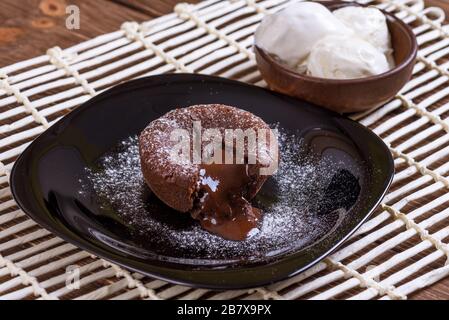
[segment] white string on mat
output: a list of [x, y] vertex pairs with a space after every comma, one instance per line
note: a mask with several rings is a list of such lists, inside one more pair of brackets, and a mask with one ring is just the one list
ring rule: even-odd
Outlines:
[[200, 18], [197, 14], [194, 13], [192, 5], [185, 3], [180, 3], [175, 6], [174, 10], [180, 18], [185, 19], [190, 19], [196, 23], [200, 27], [204, 29], [209, 33], [215, 35], [219, 39], [226, 41], [230, 45], [236, 48], [240, 52], [246, 55], [250, 59], [255, 60], [254, 53], [249, 50], [236, 41], [226, 35], [219, 30], [214, 27], [212, 27], [202, 20]]
[[[446, 17], [445, 11], [442, 8], [438, 7], [427, 7], [422, 11], [422, 15], [433, 21], [441, 26], [441, 25], [444, 21]], [[431, 17], [436, 17], [432, 19]]]
[[382, 208], [388, 212], [392, 215], [397, 219], [399, 219], [404, 222], [404, 223], [408, 229], [414, 229], [418, 234], [423, 241], [427, 240], [433, 244], [437, 249], [442, 251], [446, 255], [447, 259], [446, 264], [449, 264], [449, 246], [441, 241], [441, 240], [434, 237], [425, 229], [411, 219], [405, 214], [401, 212], [393, 207], [382, 203]]
[[440, 32], [442, 36], [447, 37], [449, 37], [449, 33], [445, 30], [442, 28], [441, 23], [435, 21], [429, 18], [425, 15], [417, 13], [408, 6], [399, 1], [389, 0], [379, 0], [382, 2], [387, 2], [392, 5], [397, 7], [398, 8], [407, 12], [412, 15], [413, 15], [423, 23], [429, 25]]
[[[129, 287], [128, 281], [125, 277], [124, 279], [112, 283], [106, 286], [101, 287], [91, 292], [85, 294], [76, 298], [75, 300], [83, 300], [102, 299], [107, 297], [112, 296], [116, 293], [121, 291]], [[144, 277], [144, 276], [133, 272], [132, 276], [141, 281]], [[155, 289], [155, 286], [153, 286], [149, 289]], [[139, 295], [137, 293], [137, 298]]]
[[144, 47], [150, 50], [155, 54], [163, 59], [167, 63], [175, 66], [176, 69], [180, 71], [189, 73], [193, 73], [194, 71], [187, 67], [182, 63], [177, 60], [165, 52], [159, 47], [146, 39], [140, 29], [140, 25], [136, 22], [124, 22], [121, 28], [125, 31], [126, 37], [131, 40], [140, 42]]
[[[372, 267], [366, 272], [372, 277], [378, 277], [380, 281], [380, 275], [391, 269], [394, 271], [386, 278], [379, 282], [382, 286], [396, 285], [413, 274], [418, 270], [444, 257], [444, 253], [439, 250], [435, 250], [423, 257], [419, 254], [435, 246], [427, 240], [425, 240], [416, 245], [401, 251], [380, 264]], [[366, 289], [366, 290], [349, 298], [352, 299], [372, 299], [380, 294], [376, 290]], [[449, 235], [449, 228], [444, 228], [433, 234], [434, 237], [441, 240]], [[394, 269], [394, 267], [406, 261], [410, 261], [412, 257], [419, 258], [404, 268]], [[404, 232], [400, 235], [408, 234], [406, 238], [417, 235], [417, 231], [412, 228]], [[433, 218], [433, 216], [420, 223], [420, 225], [424, 228], [430, 225]], [[447, 209], [438, 214], [439, 218], [444, 215], [447, 215], [448, 211]], [[350, 286], [346, 286], [346, 290], [350, 288]], [[354, 282], [349, 280], [345, 283]], [[400, 292], [397, 287], [396, 291]], [[440, 221], [443, 219], [437, 219]]]
[[[22, 269], [28, 269], [34, 266], [59, 256], [60, 255], [75, 251], [77, 248], [72, 245], [67, 243], [62, 244], [42, 252], [33, 252], [32, 251], [33, 255], [22, 260], [20, 260], [22, 258], [21, 255], [17, 255], [13, 254], [9, 256], [5, 257], [5, 259], [11, 260], [15, 259], [20, 261], [13, 262], [17, 265], [16, 266]], [[4, 291], [5, 289], [9, 289], [8, 286], [15, 284], [15, 278], [0, 284], [0, 291]], [[0, 269], [0, 274], [3, 276], [9, 273], [6, 268], [4, 269]], [[35, 269], [27, 272], [31, 276], [35, 276], [40, 275], [35, 273]], [[87, 253], [82, 252], [83, 256]], [[50, 265], [55, 262], [47, 264]]]
[[417, 161], [405, 154], [390, 146], [389, 147], [389, 148], [392, 153], [395, 157], [401, 158], [406, 161], [406, 162], [409, 166], [413, 166], [423, 175], [427, 175], [431, 176], [434, 180], [436, 182], [441, 182], [447, 188], [449, 188], [449, 179], [441, 175], [435, 171], [433, 170], [428, 169], [425, 165], [423, 165]]
[[[54, 276], [41, 282], [41, 286], [46, 289], [57, 286], [63, 284], [67, 281], [67, 273], [63, 273]], [[26, 287], [21, 289], [14, 291], [0, 297], [0, 299], [22, 299], [26, 297], [32, 293], [29, 288], [30, 287]], [[102, 260], [96, 260], [96, 261], [80, 266], [77, 270], [80, 276], [86, 273], [91, 272], [97, 269], [102, 268]], [[53, 297], [60, 297], [63, 290], [67, 292], [71, 289], [67, 288], [61, 288], [61, 289], [54, 291], [50, 293]], [[82, 284], [80, 280], [80, 286], [84, 283], [86, 283], [83, 278], [83, 282]], [[97, 277], [101, 280], [103, 278]]]
[[334, 261], [333, 259], [329, 258], [325, 258], [325, 262], [336, 268], [337, 268], [344, 272], [346, 279], [351, 277], [355, 278], [359, 281], [362, 288], [372, 288], [378, 291], [382, 295], [387, 295], [391, 298], [395, 300], [406, 300], [407, 298], [405, 295], [399, 294], [395, 292], [395, 287], [393, 286], [384, 287], [377, 282], [375, 280], [364, 275], [338, 261]]
[[[416, 114], [425, 116], [435, 123], [440, 125], [444, 128], [447, 127], [445, 121], [436, 116], [432, 112], [428, 112], [424, 106], [428, 107], [431, 104], [445, 97], [448, 93], [447, 89], [442, 90], [434, 94], [430, 97], [423, 101], [418, 106], [411, 100], [431, 91], [448, 81], [448, 77], [443, 76], [407, 94], [407, 96], [401, 93], [397, 95], [397, 99], [390, 102], [383, 108], [373, 114], [378, 114], [373, 117], [375, 118], [368, 121], [361, 120], [365, 125], [369, 125], [376, 121], [379, 117], [377, 116], [384, 116], [388, 113], [402, 106], [404, 106], [414, 111], [414, 113], [402, 113], [398, 115], [374, 129], [375, 132], [379, 134], [398, 125], [397, 120], [395, 123], [394, 119], [398, 119], [402, 121]], [[371, 114], [366, 119], [372, 118]]]
[[[426, 93], [427, 92], [432, 90], [429, 86], [438, 86], [447, 81], [447, 77], [442, 77], [435, 80], [431, 82], [432, 83], [427, 83], [428, 80], [439, 74], [436, 70], [432, 70], [417, 78], [411, 80], [403, 89], [407, 88], [409, 91], [415, 87], [422, 86], [418, 88], [419, 92], [415, 91], [411, 91], [408, 95], [413, 94], [413, 98], [415, 98]], [[395, 110], [401, 107], [401, 100], [395, 99], [381, 107], [375, 110], [371, 110], [363, 114], [361, 118], [356, 115], [352, 116], [366, 126], [370, 126], [390, 113]], [[407, 86], [413, 83], [413, 87], [408, 89]], [[424, 68], [425, 66], [422, 62], [416, 65], [420, 65]], [[415, 68], [415, 73], [418, 72]], [[424, 85], [426, 83], [428, 84]]]
[[116, 282], [114, 282], [106, 286], [103, 286], [93, 291], [76, 298], [74, 299], [77, 300], [97, 300], [102, 299], [119, 291], [127, 288], [128, 284], [128, 282], [125, 278]]
[[[423, 275], [408, 282], [397, 288], [397, 291], [402, 292], [406, 294], [411, 293], [419, 289], [425, 288], [427, 286], [447, 277], [449, 274], [449, 265], [435, 269]], [[386, 300], [390, 297], [386, 296], [381, 298], [381, 300]]]
[[49, 126], [48, 121], [39, 112], [33, 105], [27, 96], [23, 95], [20, 90], [15, 87], [8, 82], [8, 76], [5, 74], [0, 74], [0, 89], [3, 89], [6, 93], [15, 97], [18, 103], [22, 104], [26, 112], [32, 115], [36, 122], [42, 125], [46, 130]]
[[40, 296], [46, 300], [56, 300], [58, 299], [47, 293], [47, 291], [41, 287], [38, 281], [35, 277], [30, 276], [26, 271], [21, 268], [16, 266], [13, 262], [5, 258], [0, 254], [0, 267], [5, 266], [9, 271], [12, 277], [17, 275], [21, 278], [23, 285], [29, 285], [33, 288], [33, 292], [35, 296]]
[[154, 290], [150, 289], [143, 285], [141, 281], [134, 277], [132, 275], [130, 272], [122, 268], [115, 264], [109, 262], [103, 259], [102, 259], [104, 268], [105, 267], [112, 267], [116, 273], [116, 277], [121, 278], [123, 278], [127, 280], [129, 288], [137, 288], [139, 291], [142, 298], [149, 298], [153, 300], [161, 300], [161, 298], [156, 294]]
[[80, 75], [78, 71], [71, 67], [68, 61], [73, 60], [76, 55], [74, 54], [69, 54], [65, 52], [59, 47], [54, 47], [47, 50], [47, 54], [50, 58], [50, 62], [58, 68], [65, 70], [66, 74], [75, 78], [76, 82], [82, 86], [86, 92], [92, 96], [96, 96], [96, 92], [94, 88], [92, 88], [86, 79]]
[[424, 108], [419, 106], [403, 95], [399, 94], [397, 97], [402, 103], [406, 108], [413, 109], [418, 115], [427, 117], [428, 118], [434, 123], [441, 126], [446, 132], [449, 132], [449, 124], [439, 116], [432, 113], [428, 111]]
[[433, 69], [437, 71], [442, 75], [449, 77], [449, 71], [446, 69], [444, 69], [434, 61], [427, 59], [424, 55], [418, 54], [417, 56], [417, 60], [425, 64], [428, 68]]
[[[108, 279], [113, 278], [115, 274], [114, 268], [109, 268], [99, 267], [101, 268], [93, 273], [86, 273], [84, 277], [80, 278], [78, 283], [80, 289], [84, 286], [88, 286], [89, 284]], [[73, 286], [62, 286], [62, 287], [52, 292], [53, 295], [61, 298], [69, 294], [73, 295], [79, 292], [77, 288]]]
[[[128, 300], [138, 298], [141, 296], [141, 291], [137, 288], [135, 288], [110, 298], [110, 300]], [[158, 280], [153, 280], [149, 282], [144, 284], [143, 284], [146, 288], [154, 290], [158, 289], [168, 284], [164, 281]]]

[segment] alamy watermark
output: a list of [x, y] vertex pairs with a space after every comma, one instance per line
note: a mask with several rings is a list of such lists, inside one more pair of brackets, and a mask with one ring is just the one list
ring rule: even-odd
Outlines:
[[76, 290], [80, 289], [80, 267], [77, 265], [70, 265], [66, 267], [66, 288], [70, 290]]
[[81, 20], [80, 19], [80, 8], [76, 5], [68, 5], [65, 10], [66, 14], [68, 15], [66, 19], [66, 28], [70, 30], [79, 30], [81, 26], [80, 25]]
[[227, 129], [221, 130], [217, 128], [210, 128], [202, 130], [201, 121], [194, 121], [191, 133], [186, 129], [176, 129], [171, 132], [170, 140], [176, 143], [170, 151], [170, 157], [172, 162], [183, 164], [187, 163], [196, 164], [260, 164], [260, 175], [271, 175], [275, 173], [278, 167], [278, 147], [277, 140], [278, 132], [274, 129]]

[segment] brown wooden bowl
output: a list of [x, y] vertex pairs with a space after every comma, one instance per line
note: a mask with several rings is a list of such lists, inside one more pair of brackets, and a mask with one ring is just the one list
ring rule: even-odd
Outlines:
[[[404, 23], [393, 15], [383, 11], [387, 18], [387, 23], [391, 36], [396, 66], [387, 72], [377, 75], [364, 78], [344, 80], [317, 78], [299, 73], [278, 61], [272, 56], [259, 47], [254, 47], [257, 63], [262, 76], [271, 89], [295, 97], [308, 101], [340, 113], [356, 112], [374, 108], [384, 104], [393, 98], [411, 77], [418, 48], [413, 31]], [[359, 4], [336, 1], [320, 2], [332, 11], [342, 7]]]

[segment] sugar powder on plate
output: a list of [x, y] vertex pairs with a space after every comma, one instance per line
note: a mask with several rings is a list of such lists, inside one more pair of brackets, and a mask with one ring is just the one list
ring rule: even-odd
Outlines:
[[254, 206], [261, 209], [263, 213], [263, 220], [258, 230], [254, 230], [246, 241], [229, 241], [209, 233], [201, 228], [198, 223], [187, 214], [174, 211], [167, 207], [154, 196], [146, 185], [141, 172], [137, 137], [133, 136], [123, 141], [113, 150], [100, 159], [96, 168], [87, 168], [88, 183], [105, 207], [112, 207], [123, 222], [132, 232], [133, 241], [141, 246], [158, 254], [174, 257], [186, 258], [239, 259], [255, 259], [276, 255], [308, 246], [331, 231], [336, 226], [345, 210], [335, 210], [327, 214], [320, 214], [320, 199], [324, 199], [329, 186], [337, 173], [342, 169], [343, 165], [325, 157], [320, 159], [310, 155], [305, 151], [302, 141], [295, 135], [279, 128], [280, 163], [277, 173], [268, 179], [264, 186], [252, 202]]

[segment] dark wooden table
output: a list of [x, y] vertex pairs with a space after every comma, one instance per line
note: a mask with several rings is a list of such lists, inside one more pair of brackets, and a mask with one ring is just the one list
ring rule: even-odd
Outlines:
[[[199, 2], [199, 0], [187, 0], [183, 1], [171, 0], [19, 0], [0, 0], [0, 67], [45, 53], [47, 49], [54, 46], [67, 47], [102, 34], [118, 30], [124, 21], [145, 21], [172, 12], [175, 4], [179, 2], [188, 2], [192, 3]], [[67, 17], [65, 9], [68, 4], [77, 5], [80, 9], [81, 26], [80, 30], [67, 30], [65, 22]]]
[[[71, 0], [0, 0], [0, 67], [45, 53], [47, 49], [53, 46], [67, 47], [99, 35], [117, 30], [124, 21], [143, 21], [172, 12], [174, 5], [179, 2], [188, 2], [192, 3], [199, 2], [198, 0]], [[449, 299], [449, 279], [445, 279], [430, 287], [410, 296], [415, 299]], [[65, 25], [66, 16], [65, 7], [69, 4], [75, 4], [80, 8], [81, 16], [81, 28], [77, 30], [68, 30]], [[439, 6], [444, 9], [449, 18], [449, 0], [425, 0], [428, 5]]]

